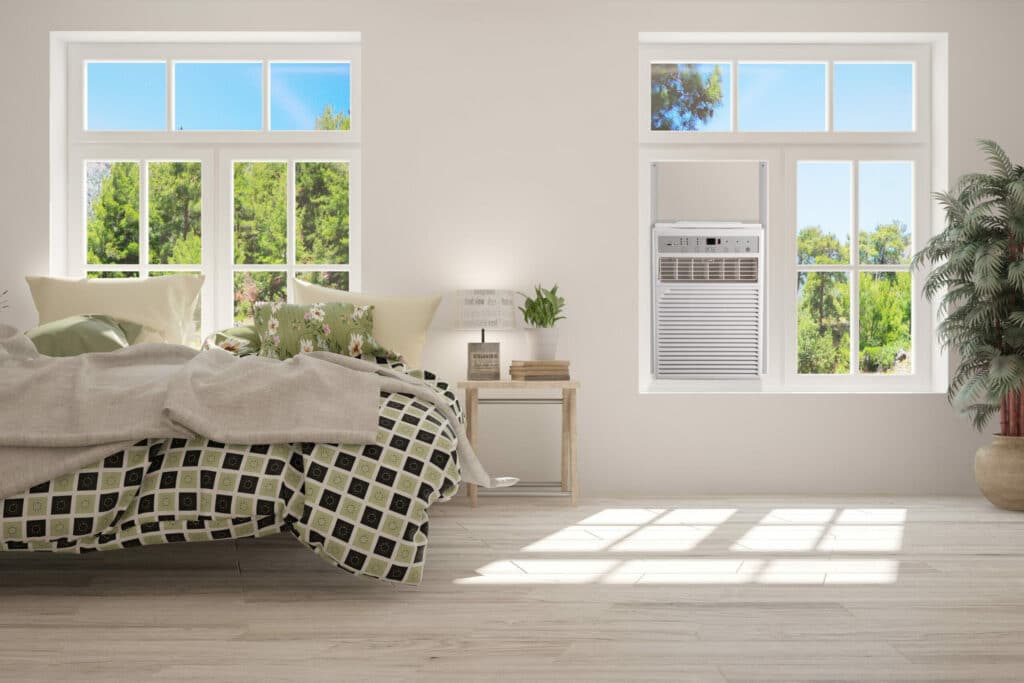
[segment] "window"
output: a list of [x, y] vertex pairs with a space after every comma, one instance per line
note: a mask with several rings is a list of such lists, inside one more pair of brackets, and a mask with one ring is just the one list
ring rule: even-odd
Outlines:
[[129, 43], [112, 33], [109, 41], [69, 42], [66, 78], [66, 162], [63, 173], [68, 223], [62, 258], [55, 270], [71, 276], [144, 278], [169, 273], [192, 272], [207, 276], [197, 317], [203, 334], [251, 318], [253, 301], [288, 299], [290, 277], [346, 289], [359, 285], [359, 201], [358, 35], [350, 34], [315, 35], [268, 41], [266, 36], [217, 34], [218, 42], [165, 42]]
[[857, 373], [912, 374], [911, 310], [912, 306], [910, 263], [913, 184], [913, 162], [889, 161], [797, 161], [797, 348], [799, 374], [838, 374]]
[[[914, 130], [914, 63], [888, 62], [824, 62], [746, 61], [735, 60], [731, 62], [650, 62], [650, 131], [719, 131], [798, 132], [837, 131], [900, 132]], [[730, 117], [734, 98], [736, 102], [735, 125]], [[738, 74], [733, 95], [732, 73]], [[829, 111], [834, 111], [834, 120], [830, 126]]]
[[[933, 134], [932, 111], [944, 105], [933, 70], [932, 52], [945, 49], [945, 36], [824, 34], [802, 43], [790, 36], [723, 34], [720, 42], [711, 34], [642, 34], [640, 54], [640, 196], [655, 196], [665, 188], [650, 185], [659, 164], [670, 162], [763, 162], [767, 167], [767, 186], [753, 192], [766, 200], [764, 324], [766, 371], [754, 384], [652, 380], [651, 375], [650, 226], [657, 220], [707, 220], [707, 215], [660, 216], [658, 208], [670, 204], [685, 214], [685, 201], [641, 203], [641, 279], [640, 362], [641, 390], [778, 390], [927, 391], [938, 385], [931, 344], [935, 310], [923, 298], [910, 264], [914, 249], [930, 237], [934, 218], [929, 196], [942, 174], [933, 164], [943, 137]], [[726, 203], [721, 187], [708, 202], [747, 208], [752, 202], [745, 196]], [[690, 183], [723, 176], [710, 168]], [[720, 220], [757, 221], [756, 212]]]

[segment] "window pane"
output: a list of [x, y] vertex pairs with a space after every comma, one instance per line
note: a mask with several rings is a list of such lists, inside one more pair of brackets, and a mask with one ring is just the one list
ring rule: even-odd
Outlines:
[[112, 130], [133, 131], [166, 130], [166, 65], [162, 62], [89, 62], [86, 66], [86, 129], [96, 131]]
[[262, 63], [207, 62], [203, 63], [183, 62], [174, 64], [174, 89], [175, 129], [180, 130], [262, 130]]
[[824, 131], [826, 127], [826, 65], [794, 63], [786, 64], [754, 63], [739, 64], [738, 87], [738, 129], [745, 131]]
[[136, 278], [140, 276], [139, 271], [91, 271], [87, 273], [87, 279], [108, 279], [131, 278]]
[[850, 312], [849, 279], [847, 273], [805, 272], [798, 274], [798, 372], [802, 374], [844, 374], [850, 372]]
[[858, 207], [859, 257], [862, 263], [873, 264], [910, 264], [911, 252], [913, 179], [913, 162], [860, 162], [858, 173]]
[[298, 263], [321, 264], [348, 264], [349, 248], [349, 173], [348, 164], [344, 162], [297, 162], [295, 166], [295, 195], [296, 255]]
[[86, 162], [86, 173], [87, 264], [139, 264], [139, 164], [135, 162]]
[[270, 63], [270, 129], [275, 130], [349, 130], [351, 110], [350, 103], [350, 65], [346, 63]]
[[834, 129], [838, 131], [913, 131], [913, 64], [837, 63], [834, 67]]
[[859, 367], [862, 373], [911, 374], [911, 305], [912, 297], [911, 274], [907, 272], [891, 272], [877, 273], [861, 272], [859, 278], [859, 350], [860, 354]]
[[731, 129], [730, 114], [730, 65], [709, 63], [697, 64], [666, 64], [656, 63], [651, 65], [651, 130], [700, 131], [727, 131]]
[[296, 278], [310, 283], [328, 287], [347, 291], [349, 288], [349, 272], [342, 272], [333, 271], [331, 272], [299, 272], [295, 274]]
[[234, 167], [234, 262], [238, 264], [284, 264], [286, 260], [287, 218], [287, 164], [283, 162], [235, 162]]
[[201, 162], [152, 162], [148, 164], [149, 178], [149, 259], [152, 264], [200, 264], [202, 260], [201, 247]]
[[287, 274], [283, 272], [235, 272], [234, 277], [234, 318], [236, 323], [247, 324], [253, 321], [253, 306], [256, 302], [273, 301], [285, 301], [287, 296]]
[[798, 264], [829, 264], [850, 262], [850, 238], [852, 223], [852, 164], [848, 162], [802, 162], [797, 163], [797, 198]]

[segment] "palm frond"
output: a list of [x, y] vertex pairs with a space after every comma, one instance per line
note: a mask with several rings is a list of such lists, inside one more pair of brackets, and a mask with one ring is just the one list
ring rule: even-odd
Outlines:
[[1014, 166], [1005, 152], [997, 143], [991, 140], [984, 139], [979, 141], [979, 147], [985, 152], [992, 167], [995, 170], [1005, 178], [1013, 176], [1014, 172]]

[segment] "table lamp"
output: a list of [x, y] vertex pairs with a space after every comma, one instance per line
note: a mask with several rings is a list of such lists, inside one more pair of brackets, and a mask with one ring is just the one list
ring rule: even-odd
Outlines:
[[462, 330], [479, 329], [481, 336], [480, 343], [472, 342], [468, 344], [467, 357], [467, 380], [499, 380], [501, 375], [500, 364], [500, 346], [498, 342], [486, 343], [485, 334], [487, 330], [507, 330], [516, 328], [516, 310], [514, 292], [510, 290], [474, 289], [458, 291], [458, 319], [456, 328]]

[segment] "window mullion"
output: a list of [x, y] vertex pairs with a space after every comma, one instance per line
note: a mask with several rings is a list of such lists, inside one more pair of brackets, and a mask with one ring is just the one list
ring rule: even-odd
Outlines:
[[268, 60], [262, 60], [262, 67], [262, 130], [265, 132], [270, 130], [270, 69]]
[[204, 338], [215, 329], [219, 329], [217, 280], [218, 268], [215, 257], [216, 250], [217, 216], [215, 200], [216, 196], [216, 153], [206, 149], [201, 155], [200, 162], [201, 175], [200, 180], [201, 196], [200, 200], [201, 214], [200, 223], [201, 245], [201, 256], [200, 271], [205, 279], [202, 290], [201, 323], [200, 335]]
[[287, 167], [287, 188], [286, 193], [287, 213], [287, 239], [286, 248], [287, 256], [286, 260], [287, 266], [286, 297], [288, 301], [294, 301], [294, 296], [292, 280], [294, 275], [294, 269], [296, 262], [296, 227], [295, 223], [296, 213], [295, 197], [296, 199], [295, 184], [296, 163], [294, 159], [289, 159]]
[[834, 87], [834, 69], [832, 60], [827, 60], [826, 65], [825, 91], [826, 103], [825, 101], [826, 120], [826, 132], [832, 132], [834, 128], [834, 114], [833, 107], [834, 97], [833, 93]]
[[149, 183], [148, 166], [149, 162], [143, 158], [139, 163], [139, 232], [138, 236], [139, 242], [138, 258], [141, 277], [148, 277], [149, 271], [149, 194], [148, 187]]
[[165, 114], [167, 130], [173, 132], [175, 128], [174, 115], [174, 94], [175, 90], [174, 83], [174, 63], [172, 59], [165, 62], [166, 74], [166, 94], [165, 98], [166, 102], [166, 114]]
[[849, 292], [850, 296], [850, 352], [851, 358], [850, 371], [853, 376], [859, 374], [859, 264], [859, 161], [853, 159], [851, 173], [851, 232], [850, 259], [853, 266], [850, 272]]
[[730, 79], [730, 99], [731, 105], [730, 118], [730, 131], [735, 132], [738, 130], [738, 88], [739, 72], [738, 70], [739, 60], [732, 60], [731, 67], [732, 76]]
[[224, 222], [216, 232], [217, 246], [215, 255], [216, 273], [215, 287], [217, 300], [217, 328], [229, 327], [234, 319], [233, 295], [234, 291], [234, 247], [233, 158], [224, 150], [216, 150], [215, 155], [217, 186], [217, 210], [218, 222]]

